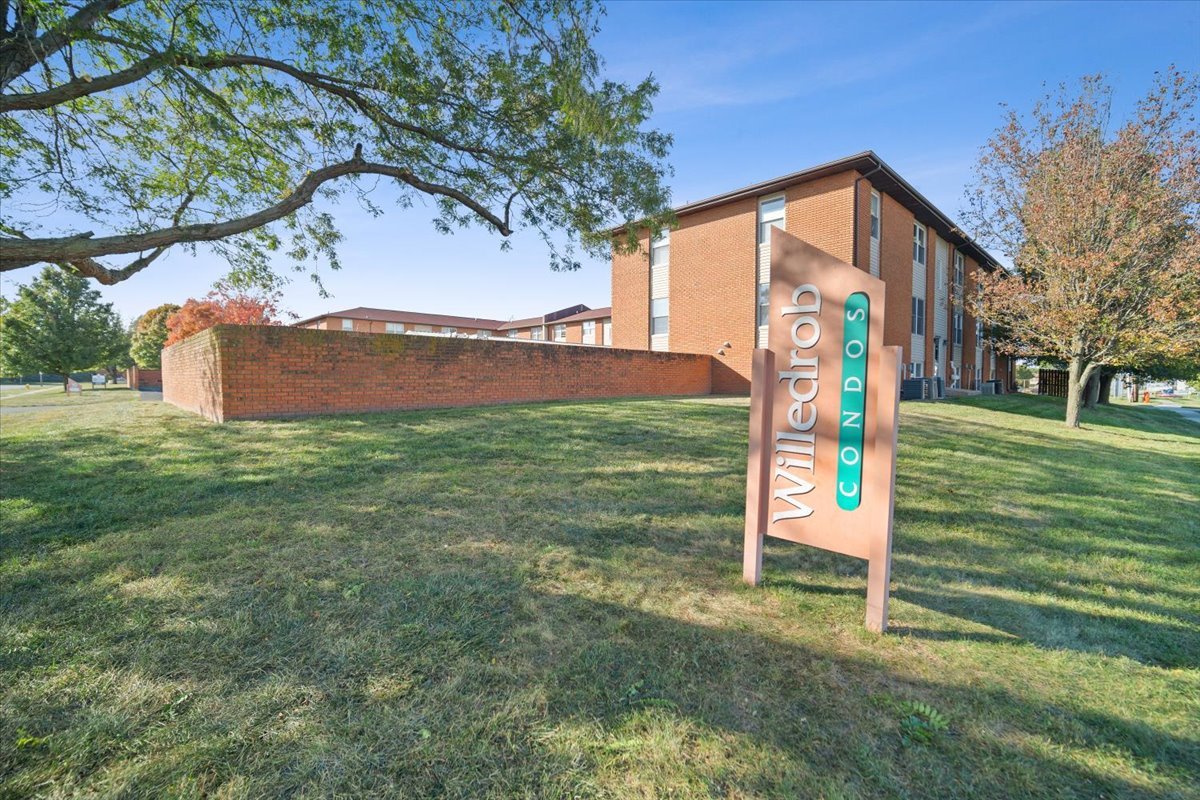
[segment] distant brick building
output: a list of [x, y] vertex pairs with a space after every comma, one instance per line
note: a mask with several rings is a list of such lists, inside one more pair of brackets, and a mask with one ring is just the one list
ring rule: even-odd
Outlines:
[[476, 336], [482, 335], [487, 336], [493, 335], [505, 321], [490, 319], [360, 307], [317, 316], [295, 323], [295, 327], [370, 333], [416, 333]]
[[579, 344], [610, 346], [612, 329], [611, 308], [589, 309], [585, 306], [575, 306], [538, 317], [511, 321], [500, 326], [498, 334], [513, 338], [530, 339]]
[[295, 323], [295, 327], [368, 333], [445, 335], [484, 338], [497, 337], [601, 346], [611, 345], [612, 322], [610, 308], [590, 309], [584, 305], [576, 305], [536, 317], [508, 321], [480, 318], [361, 307], [332, 312]]
[[643, 230], [640, 253], [614, 254], [612, 272], [613, 347], [712, 354], [725, 368], [714, 373], [714, 391], [747, 391], [752, 349], [766, 345], [766, 290], [770, 277], [770, 227], [780, 227], [844, 261], [886, 281], [886, 344], [902, 346], [909, 377], [944, 377], [946, 387], [972, 389], [993, 378], [1012, 385], [1012, 363], [992, 351], [962, 299], [974, 291], [977, 270], [997, 268], [995, 260], [875, 154], [867, 152], [675, 208], [679, 227], [652, 237]]

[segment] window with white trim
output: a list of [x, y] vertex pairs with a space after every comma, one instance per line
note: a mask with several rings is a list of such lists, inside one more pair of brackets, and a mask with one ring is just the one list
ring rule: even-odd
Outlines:
[[925, 302], [924, 298], [912, 297], [912, 323], [911, 332], [915, 335], [924, 335], [925, 331]]
[[770, 230], [774, 228], [785, 229], [786, 204], [784, 195], [780, 195], [760, 200], [758, 210], [758, 244], [770, 244]]
[[405, 329], [403, 323], [391, 322], [387, 322], [385, 326], [386, 333], [391, 334], [398, 334], [403, 333]]
[[452, 335], [457, 333], [457, 328], [450, 326], [443, 326], [440, 331], [444, 334]]
[[531, 329], [531, 339], [538, 340], [544, 340], [544, 329], [541, 327], [535, 327]]
[[961, 293], [964, 285], [965, 275], [965, 265], [964, 258], [961, 252], [956, 251], [954, 261], [954, 284], [956, 292]]
[[757, 295], [757, 326], [762, 327], [769, 325], [770, 297], [770, 288], [769, 284], [759, 284]]
[[[666, 334], [668, 325], [668, 299], [670, 287], [669, 270], [670, 246], [670, 231], [664, 228], [651, 243], [650, 274], [650, 293], [651, 309], [650, 332], [652, 336]], [[665, 340], [651, 341], [651, 349], [665, 349]]]
[[656, 267], [668, 265], [669, 261], [670, 239], [670, 230], [665, 228], [660, 231], [658, 236], [651, 240], [650, 262], [652, 270]]
[[983, 335], [983, 325], [982, 321], [977, 320], [975, 327], [975, 338], [976, 346], [978, 346], [982, 343]]
[[910, 362], [909, 366], [908, 375], [911, 378], [919, 378], [924, 377], [924, 371], [923, 362]]
[[963, 315], [961, 311], [955, 311], [952, 320], [952, 328], [953, 344], [960, 347], [963, 343]]
[[651, 335], [658, 335], [667, 334], [669, 321], [668, 312], [668, 302], [667, 298], [659, 298], [651, 301]]
[[881, 223], [881, 199], [878, 192], [872, 190], [870, 201], [870, 238], [877, 240], [880, 238]]
[[582, 323], [582, 335], [585, 343], [595, 343], [595, 332], [596, 322], [593, 320], [587, 320]]
[[566, 324], [556, 324], [553, 328], [553, 340], [557, 342], [566, 342]]
[[342, 331], [354, 331], [354, 321], [351, 319], [347, 319], [343, 318], [342, 321]]
[[517, 338], [520, 332], [516, 329], [509, 329], [506, 334], [508, 338]]
[[926, 227], [915, 222], [913, 230], [913, 260], [915, 264], [926, 265], [927, 251], [927, 236]]

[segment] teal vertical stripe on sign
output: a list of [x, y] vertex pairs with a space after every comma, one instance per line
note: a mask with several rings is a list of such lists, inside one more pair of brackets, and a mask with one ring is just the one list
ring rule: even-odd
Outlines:
[[856, 292], [848, 297], [845, 303], [838, 444], [837, 495], [837, 506], [844, 510], [856, 510], [861, 502], [861, 488], [866, 396], [869, 322], [869, 299], [866, 293]]

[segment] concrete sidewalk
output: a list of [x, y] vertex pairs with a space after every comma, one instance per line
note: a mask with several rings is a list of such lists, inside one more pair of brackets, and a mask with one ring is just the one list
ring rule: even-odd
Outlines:
[[1151, 404], [1150, 408], [1172, 411], [1181, 415], [1193, 422], [1200, 424], [1200, 409], [1186, 407], [1164, 400], [1160, 400]]

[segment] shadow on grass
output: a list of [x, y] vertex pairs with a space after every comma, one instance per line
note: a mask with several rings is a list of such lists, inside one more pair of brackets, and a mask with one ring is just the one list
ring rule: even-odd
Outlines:
[[[756, 629], [734, 614], [716, 612], [704, 623], [664, 611], [683, 590], [727, 595], [737, 569], [746, 427], [745, 408], [648, 402], [552, 405], [212, 426], [168, 413], [115, 442], [109, 430], [71, 430], [71, 447], [32, 436], [5, 441], [0, 605], [8, 626], [0, 673], [19, 677], [0, 698], [0, 780], [17, 789], [43, 786], [47, 776], [106, 794], [154, 795], [193, 781], [204, 794], [225, 786], [250, 794], [406, 794], [413, 796], [537, 796], [627, 793], [984, 797], [1160, 796], [1194, 777], [1200, 744], [1169, 729], [1044, 699], [1039, 686], [1002, 691], [955, 674], [931, 681], [881, 658], [817, 649]], [[896, 599], [1005, 633], [901, 627], [898, 638], [1118, 654], [1152, 665], [1190, 666], [1200, 651], [1192, 618], [1167, 600], [1193, 601], [1187, 582], [1163, 579], [1186, 571], [1197, 556], [1188, 540], [1146, 530], [1144, 511], [1104, 495], [1110, 478], [1145, 508], [1184, 507], [1157, 495], [1159, 484], [1188, 486], [1186, 462], [1147, 474], [1153, 456], [1106, 445], [1067, 455], [1033, 434], [1010, 446], [977, 437], [983, 426], [920, 424], [921, 449], [905, 448], [897, 518]], [[860, 576], [862, 563], [788, 546], [770, 554], [768, 589], [844, 597], [859, 615], [860, 586], [823, 586], [813, 575]], [[898, 703], [927, 700], [952, 718], [952, 734], [927, 749], [902, 744]], [[1146, 565], [1144, 583], [1123, 575], [1099, 586], [1079, 563], [1097, 553]], [[622, 603], [602, 596], [605, 578], [641, 581], [643, 593]], [[1071, 476], [1070, 502], [1042, 495], [1068, 471], [1089, 464], [1104, 474]], [[998, 482], [1027, 510], [1019, 520], [995, 513]], [[1074, 537], [1068, 522], [1091, 500], [1103, 506]], [[1141, 766], [1159, 782], [1123, 777], [1112, 760]], [[959, 487], [964, 503], [929, 508], [948, 486]], [[955, 459], [980, 458], [982, 474], [961, 471]], [[1033, 602], [1045, 593], [1093, 608]], [[1131, 609], [1169, 620], [1135, 620], [1122, 613]], [[1032, 571], [1023, 560], [1033, 555], [1053, 568]]]
[[[48, 759], [73, 776], [133, 795], [151, 795], [193, 775], [209, 775], [209, 791], [227, 784], [256, 794], [396, 792], [409, 795], [459, 797], [605, 793], [615, 788], [660, 795], [691, 786], [708, 794], [974, 797], [1051, 796], [1161, 797], [1156, 788], [1062, 760], [1054, 746], [1041, 749], [1033, 743], [1071, 742], [1074, 750], [1153, 764], [1159, 780], [1184, 784], [1200, 753], [1196, 742], [1138, 722], [1043, 701], [1034, 688], [1025, 694], [917, 678], [873, 659], [840, 656], [735, 626], [694, 623], [622, 604], [535, 588], [527, 552], [464, 553], [399, 565], [371, 558], [368, 549], [317, 543], [307, 559], [230, 570], [180, 557], [161, 559], [157, 573], [114, 587], [106, 571], [80, 575], [69, 593], [43, 583], [39, 600], [57, 602], [47, 619], [57, 640], [5, 664], [29, 676], [7, 702], [37, 701], [37, 716], [21, 722], [46, 745], [13, 750], [11, 710], [1, 722], [2, 777], [17, 790], [39, 775]], [[899, 725], [902, 700], [929, 701], [950, 718], [953, 732], [931, 747], [905, 746]], [[113, 563], [134, 563], [146, 552], [190, 551], [198, 533], [176, 542], [156, 534], [118, 544]], [[88, 696], [47, 688], [51, 666], [87, 653], [72, 677]]]
[[[1138, 431], [1139, 437], [1152, 441], [1170, 441], [1149, 437], [1147, 433], [1167, 433], [1192, 438], [1200, 438], [1200, 426], [1181, 416], [1144, 406], [1123, 406], [1103, 404], [1093, 409], [1083, 409], [1080, 421], [1083, 428], [1109, 429], [1115, 435], [1121, 435], [1119, 429]], [[1066, 399], [1046, 396], [1019, 394], [1015, 395], [958, 397], [950, 402], [996, 412], [1059, 422], [1065, 419]]]

